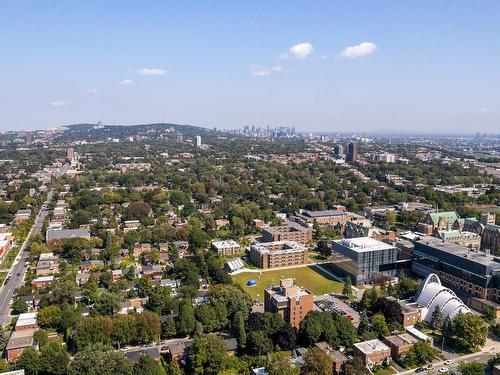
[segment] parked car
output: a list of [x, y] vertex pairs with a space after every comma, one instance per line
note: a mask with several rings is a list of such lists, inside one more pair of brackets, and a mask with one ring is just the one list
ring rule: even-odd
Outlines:
[[416, 369], [415, 372], [416, 373], [420, 373], [425, 371], [426, 370], [422, 367], [420, 367]]
[[448, 366], [453, 364], [454, 363], [453, 360], [448, 360], [444, 362], [446, 366], [447, 365]]
[[449, 368], [447, 367], [443, 367], [439, 369], [438, 372], [441, 373], [447, 373], [449, 372]]

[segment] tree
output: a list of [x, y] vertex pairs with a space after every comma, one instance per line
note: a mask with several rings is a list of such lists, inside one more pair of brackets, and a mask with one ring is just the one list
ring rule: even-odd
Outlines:
[[467, 363], [461, 362], [459, 365], [459, 370], [461, 375], [484, 375], [485, 373], [485, 368], [486, 368], [485, 364], [477, 362]]
[[28, 308], [26, 302], [18, 298], [13, 303], [11, 307], [13, 314], [19, 314], [24, 313], [28, 311]]
[[43, 347], [49, 340], [47, 331], [43, 330], [44, 329], [39, 329], [34, 333], [33, 337], [35, 341], [39, 346], [39, 347]]
[[325, 317], [325, 315], [320, 312], [316, 311], [310, 311], [306, 316], [300, 323], [299, 332], [299, 336], [305, 345], [309, 346], [319, 341], [323, 334], [323, 326], [322, 322]]
[[374, 306], [378, 299], [380, 295], [379, 289], [374, 286], [374, 287], [365, 290], [363, 294], [362, 298], [360, 302], [362, 306], [369, 310]]
[[0, 330], [0, 352], [1, 354], [4, 350], [8, 342], [8, 339], [3, 331], [4, 330]]
[[78, 352], [71, 363], [68, 371], [68, 375], [133, 375], [132, 367], [130, 363], [123, 352], [119, 351], [114, 351], [112, 347], [99, 344], [90, 346], [83, 350]]
[[407, 352], [404, 360], [404, 364], [408, 367], [413, 367], [422, 366], [430, 362], [438, 355], [438, 351], [432, 347], [429, 343], [425, 342], [418, 342]]
[[433, 311], [431, 316], [431, 320], [430, 324], [431, 326], [434, 330], [440, 328], [442, 324], [442, 315], [441, 308], [438, 306], [436, 306]]
[[76, 287], [75, 282], [63, 279], [59, 279], [51, 286], [51, 293], [49, 298], [50, 304], [65, 305], [63, 304], [73, 305], [75, 300], [75, 295]]
[[113, 325], [112, 338], [113, 342], [117, 344], [119, 348], [124, 345], [132, 343], [136, 338], [137, 329], [135, 316], [131, 315], [118, 315], [113, 318]]
[[40, 349], [40, 365], [41, 373], [45, 374], [58, 375], [63, 375], [67, 374], [68, 367], [70, 360], [69, 354], [67, 352], [59, 343], [55, 342], [48, 342]]
[[161, 324], [159, 315], [153, 312], [145, 310], [141, 313], [136, 315], [136, 326], [137, 330], [136, 337], [138, 341], [144, 344], [147, 344], [158, 340], [160, 336], [161, 332]]
[[273, 345], [271, 339], [262, 331], [253, 331], [249, 333], [247, 343], [247, 349], [251, 352], [255, 354], [260, 355], [266, 354], [272, 351]]
[[164, 322], [162, 325], [162, 332], [161, 336], [168, 339], [173, 337], [177, 334], [175, 320], [170, 315]]
[[352, 282], [350, 276], [347, 276], [344, 280], [342, 294], [344, 298], [349, 299], [350, 299], [353, 293], [352, 286]]
[[340, 315], [336, 314], [333, 317], [333, 321], [335, 325], [337, 334], [338, 336], [337, 340], [339, 345], [346, 347], [352, 347], [352, 345], [356, 339], [356, 329], [350, 320]]
[[282, 352], [278, 352], [268, 358], [266, 368], [268, 375], [299, 375], [300, 371], [299, 371], [298, 367], [291, 365], [291, 360], [290, 355]]
[[40, 357], [37, 351], [33, 347], [29, 347], [24, 349], [22, 353], [16, 362], [15, 367], [19, 369], [24, 369], [26, 375], [37, 375], [40, 373], [41, 369]]
[[56, 328], [59, 324], [62, 314], [60, 307], [56, 305], [51, 305], [40, 309], [37, 316], [37, 321], [41, 328]]
[[316, 347], [312, 347], [305, 353], [303, 357], [304, 365], [302, 369], [302, 374], [307, 375], [331, 375], [333, 367], [333, 362], [331, 358], [324, 352], [320, 349]]
[[469, 351], [475, 348], [484, 346], [488, 333], [486, 325], [480, 316], [470, 313], [458, 314], [453, 320], [454, 341], [461, 349]]
[[111, 318], [106, 316], [96, 316], [94, 317], [90, 317], [80, 318], [76, 324], [76, 328], [73, 332], [73, 339], [77, 349], [81, 350], [90, 345], [98, 343], [103, 344], [111, 345], [112, 343], [111, 335], [113, 327], [113, 323]]
[[494, 322], [496, 318], [496, 314], [495, 310], [492, 306], [488, 305], [485, 305], [483, 309], [483, 316], [486, 322], [490, 323]]
[[290, 350], [295, 348], [297, 340], [297, 332], [296, 328], [291, 326], [289, 323], [286, 323], [279, 331], [274, 334], [273, 339], [274, 343], [282, 350]]
[[380, 313], [376, 313], [371, 319], [371, 330], [375, 333], [376, 333], [379, 338], [390, 335], [390, 332], [386, 322], [385, 317]]
[[194, 311], [192, 304], [190, 299], [185, 299], [180, 303], [179, 313], [177, 318], [176, 327], [177, 333], [181, 335], [187, 335], [193, 332], [196, 322]]
[[131, 202], [127, 208], [126, 213], [127, 213], [133, 218], [137, 220], [140, 220], [147, 216], [148, 216], [151, 211], [151, 208], [149, 204], [145, 202]]
[[122, 298], [119, 294], [108, 292], [110, 291], [104, 291], [96, 300], [94, 306], [95, 311], [99, 314], [102, 315], [112, 316], [120, 310], [120, 303]]
[[207, 335], [202, 335], [195, 338], [192, 343], [188, 361], [188, 366], [190, 373], [197, 374], [217, 374], [228, 356], [224, 342], [218, 337], [212, 334]]
[[285, 323], [281, 315], [274, 313], [268, 312], [264, 312], [262, 315], [262, 328], [264, 332], [267, 336], [271, 336], [273, 335], [281, 329], [285, 324]]
[[171, 299], [171, 288], [162, 286], [157, 286], [152, 288], [150, 294], [148, 295], [148, 299], [147, 308], [153, 311], [158, 314], [162, 314], [167, 312]]
[[245, 327], [245, 315], [243, 312], [239, 311], [234, 315], [232, 327], [233, 336], [237, 339], [239, 347], [241, 348], [245, 348], [246, 344], [247, 338]]
[[171, 361], [173, 362], [168, 363], [166, 367], [166, 375], [183, 375], [184, 373], [177, 362], [175, 361]]
[[245, 292], [236, 286], [232, 285], [227, 285], [217, 284], [209, 290], [209, 295], [210, 301], [214, 302], [219, 301], [225, 304], [228, 314], [228, 316], [231, 320], [236, 312], [240, 311], [247, 315], [250, 310], [252, 305], [252, 300], [250, 296]]
[[360, 358], [356, 358], [352, 361], [350, 361], [344, 364], [344, 369], [343, 367], [342, 375], [370, 375], [371, 373], [364, 364]]
[[165, 375], [165, 371], [161, 365], [154, 360], [154, 358], [149, 355], [141, 355], [138, 361], [134, 365], [133, 370], [134, 374], [139, 375]]

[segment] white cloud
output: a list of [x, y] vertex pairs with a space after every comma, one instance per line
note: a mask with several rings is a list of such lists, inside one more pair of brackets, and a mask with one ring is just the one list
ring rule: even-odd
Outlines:
[[282, 68], [284, 67], [279, 66], [269, 67], [262, 67], [257, 65], [254, 65], [250, 66], [250, 73], [252, 76], [259, 77], [265, 77], [270, 76], [276, 74], [285, 74], [289, 72]]
[[118, 85], [123, 86], [129, 86], [133, 84], [133, 81], [129, 79], [124, 79], [122, 80], [117, 82]]
[[70, 101], [58, 100], [60, 101], [56, 101], [50, 102], [50, 105], [53, 107], [62, 107], [66, 106], [71, 103]]
[[481, 110], [483, 112], [487, 112], [490, 110], [486, 107], [482, 107]]
[[89, 88], [85, 90], [87, 93], [96, 94], [100, 92], [100, 90], [96, 88]]
[[168, 72], [164, 69], [156, 68], [143, 68], [137, 70], [137, 74], [145, 76], [161, 76], [166, 74]]
[[280, 58], [289, 59], [303, 59], [307, 57], [312, 53], [314, 48], [312, 44], [308, 42], [303, 42], [305, 43], [300, 43], [293, 46], [289, 49], [287, 53], [281, 54], [279, 56]]
[[351, 59], [355, 58], [359, 58], [367, 56], [375, 52], [378, 48], [375, 43], [369, 42], [363, 42], [354, 46], [350, 46], [344, 49], [341, 53], [341, 57]]

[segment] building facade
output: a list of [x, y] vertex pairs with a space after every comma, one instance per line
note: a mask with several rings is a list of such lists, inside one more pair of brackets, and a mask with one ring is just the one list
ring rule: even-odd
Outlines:
[[292, 278], [289, 278], [280, 280], [280, 286], [272, 286], [264, 290], [264, 310], [268, 312], [278, 313], [282, 316], [285, 322], [289, 323], [292, 327], [299, 328], [300, 323], [307, 314], [307, 313], [313, 309], [313, 296], [310, 292], [295, 285]]
[[295, 222], [288, 221], [285, 224], [277, 226], [263, 228], [262, 232], [263, 234], [263, 242], [288, 241], [294, 241], [300, 243], [304, 245], [312, 241], [312, 229], [309, 227], [305, 227]]
[[252, 245], [250, 249], [250, 260], [259, 267], [264, 269], [286, 267], [296, 266], [308, 263], [308, 251], [306, 247], [296, 242], [290, 241], [280, 241], [276, 242], [259, 243]]
[[380, 277], [392, 277], [396, 276], [396, 268], [391, 266], [398, 260], [398, 249], [393, 245], [368, 237], [355, 238], [338, 240], [332, 242], [332, 265], [337, 271], [346, 276], [349, 275], [356, 284], [368, 283]]

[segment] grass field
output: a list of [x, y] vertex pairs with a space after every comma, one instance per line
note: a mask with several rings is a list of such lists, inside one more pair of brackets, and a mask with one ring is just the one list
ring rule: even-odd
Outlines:
[[[295, 284], [308, 290], [316, 295], [320, 295], [333, 292], [340, 292], [342, 289], [342, 284], [339, 282], [322, 273], [318, 269], [311, 267], [298, 267], [300, 268], [287, 269], [263, 272], [261, 274], [253, 272], [247, 272], [232, 276], [234, 282], [239, 284], [251, 295], [254, 300], [257, 299], [263, 303], [263, 292], [266, 287], [270, 285], [278, 285], [281, 278], [293, 277], [295, 281]], [[246, 284], [249, 279], [256, 279], [257, 285], [249, 288]]]

